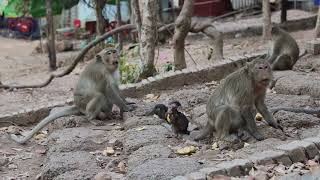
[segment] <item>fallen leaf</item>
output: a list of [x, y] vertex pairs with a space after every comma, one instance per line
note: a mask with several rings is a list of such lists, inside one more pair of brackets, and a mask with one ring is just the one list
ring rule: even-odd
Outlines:
[[261, 114], [259, 113], [257, 113], [255, 117], [255, 118], [257, 121], [261, 121], [263, 118]]
[[109, 156], [114, 154], [115, 152], [113, 148], [111, 147], [107, 147], [103, 152], [102, 154], [106, 156]]
[[35, 140], [42, 140], [46, 138], [46, 135], [41, 133], [39, 134], [38, 134], [35, 136], [34, 137]]
[[142, 127], [136, 128], [137, 131], [141, 131], [146, 129], [144, 126]]
[[219, 150], [219, 147], [217, 142], [216, 142], [212, 144], [212, 148], [210, 149], [215, 150]]
[[126, 173], [126, 167], [125, 163], [121, 161], [118, 165], [117, 167], [118, 167], [120, 172], [122, 173]]
[[180, 155], [188, 155], [196, 152], [197, 150], [198, 149], [194, 146], [186, 146], [186, 147], [179, 149], [178, 149], [176, 153]]
[[152, 99], [156, 96], [153, 94], [147, 94], [146, 97], [148, 99]]

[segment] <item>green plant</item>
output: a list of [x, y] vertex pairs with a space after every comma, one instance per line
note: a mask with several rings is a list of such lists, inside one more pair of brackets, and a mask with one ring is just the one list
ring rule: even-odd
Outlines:
[[121, 83], [124, 84], [131, 83], [135, 83], [139, 80], [138, 79], [141, 72], [141, 61], [142, 60], [138, 59], [134, 61], [128, 62], [128, 58], [126, 54], [121, 54], [120, 57], [120, 66], [119, 68], [121, 76]]

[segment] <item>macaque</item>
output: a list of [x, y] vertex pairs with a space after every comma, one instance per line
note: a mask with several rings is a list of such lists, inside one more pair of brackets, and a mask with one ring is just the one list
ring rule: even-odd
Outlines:
[[271, 33], [272, 35], [272, 44], [271, 48], [269, 48], [267, 56], [267, 60], [270, 62], [272, 71], [273, 70], [291, 70], [292, 68], [295, 64], [297, 60], [306, 54], [306, 52], [300, 56], [299, 55], [300, 51], [297, 43], [295, 39], [287, 32], [276, 26], [273, 26]]
[[123, 112], [133, 110], [133, 108], [127, 105], [125, 99], [121, 94], [119, 90], [118, 83], [114, 77], [114, 73], [118, 70], [119, 61], [118, 52], [114, 49], [104, 49], [95, 56], [95, 60], [88, 65], [81, 74], [74, 91], [74, 105], [65, 107], [64, 109], [59, 112], [50, 115], [44, 119], [38, 124], [35, 127], [31, 132], [24, 137], [19, 138], [15, 135], [10, 135], [11, 139], [18, 143], [23, 144], [27, 142], [31, 138], [39, 131], [47, 125], [47, 124], [60, 117], [82, 114], [86, 116], [91, 123], [96, 124], [93, 120], [100, 117], [101, 113], [110, 114], [112, 111], [113, 104], [114, 105], [118, 106], [120, 110], [120, 115], [123, 119]]
[[282, 129], [282, 127], [274, 120], [265, 103], [266, 90], [272, 78], [272, 71], [269, 62], [263, 59], [259, 58], [254, 60], [238, 70], [227, 76], [217, 87], [209, 99], [206, 106], [206, 112], [208, 116], [208, 121], [202, 132], [194, 140], [200, 140], [204, 138], [215, 130], [217, 133], [217, 137], [227, 141], [232, 137], [233, 134], [238, 133], [244, 130], [259, 141], [264, 139], [264, 137], [257, 129], [255, 118], [256, 110], [262, 115], [269, 125], [277, 129]]

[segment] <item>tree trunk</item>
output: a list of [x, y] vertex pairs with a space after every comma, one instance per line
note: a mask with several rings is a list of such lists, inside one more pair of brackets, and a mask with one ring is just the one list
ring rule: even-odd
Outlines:
[[[117, 11], [117, 27], [121, 26], [121, 7], [120, 0], [118, 0], [116, 1]], [[123, 46], [122, 38], [122, 34], [120, 33], [119, 32], [118, 37], [119, 49], [122, 50]]]
[[139, 4], [139, 0], [131, 0], [131, 6], [133, 10], [133, 16], [135, 17], [133, 17], [137, 26], [138, 35], [139, 37], [139, 42], [141, 38], [141, 34], [142, 22], [140, 8]]
[[263, 40], [266, 41], [271, 39], [271, 16], [270, 5], [269, 0], [263, 0]]
[[187, 35], [189, 31], [191, 24], [191, 19], [193, 12], [193, 7], [194, 1], [192, 0], [185, 0], [181, 11], [178, 17], [175, 22], [175, 32], [173, 37], [174, 49], [174, 60], [175, 68], [179, 70], [186, 68], [186, 64], [184, 51], [185, 43], [185, 38]]
[[95, 5], [96, 21], [96, 31], [97, 35], [101, 36], [102, 35], [105, 33], [106, 24], [103, 14], [103, 10], [105, 6], [106, 2], [105, 0], [95, 0]]
[[47, 31], [48, 39], [48, 44], [47, 42], [48, 48], [49, 66], [49, 70], [52, 71], [56, 70], [56, 58], [55, 41], [55, 34], [53, 21], [52, 4], [52, 0], [47, 0], [46, 3], [47, 10], [47, 14], [46, 19], [47, 17], [48, 33]]
[[163, 10], [162, 5], [162, 1], [161, 0], [157, 0], [157, 5], [158, 3], [157, 8], [157, 19], [158, 23], [163, 23], [163, 19], [162, 8]]
[[315, 30], [315, 34], [314, 38], [317, 39], [315, 38], [320, 38], [320, 8], [318, 9], [318, 13], [317, 20]]
[[283, 23], [287, 21], [287, 15], [288, 5], [288, 1], [286, 0], [281, 0], [281, 23]]
[[140, 77], [142, 78], [146, 78], [150, 76], [153, 76], [156, 71], [154, 64], [155, 50], [156, 43], [157, 23], [156, 24], [157, 17], [156, 19], [157, 10], [156, 12], [157, 6], [157, 0], [147, 0], [149, 1], [142, 0], [141, 2], [142, 8], [140, 9], [142, 17], [142, 21], [140, 41], [140, 54], [142, 59], [143, 65], [143, 69]]

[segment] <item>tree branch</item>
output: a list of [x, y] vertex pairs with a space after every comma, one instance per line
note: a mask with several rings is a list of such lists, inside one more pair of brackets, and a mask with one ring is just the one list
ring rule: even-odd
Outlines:
[[82, 60], [85, 55], [90, 49], [110, 36], [114, 35], [115, 34], [120, 33], [123, 31], [127, 30], [131, 30], [136, 29], [136, 26], [133, 24], [127, 24], [114, 29], [106, 33], [95, 40], [89, 43], [76, 57], [73, 62], [68, 68], [61, 72], [56, 74], [54, 73], [50, 74], [49, 78], [44, 82], [40, 84], [32, 85], [12, 85], [14, 86], [6, 85], [0, 85], [0, 88], [8, 89], [12, 89], [17, 88], [15, 89], [32, 88], [41, 88], [46, 86], [55, 78], [57, 78], [62, 77], [71, 73], [78, 63]]

